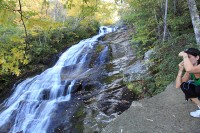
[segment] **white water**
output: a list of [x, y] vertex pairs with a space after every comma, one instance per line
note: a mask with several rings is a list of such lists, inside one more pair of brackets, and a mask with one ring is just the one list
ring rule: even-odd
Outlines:
[[[59, 102], [65, 101], [69, 101], [71, 97], [70, 93], [72, 88], [76, 81], [75, 80], [62, 82], [61, 77], [61, 71], [63, 67], [69, 66], [74, 64], [78, 64], [85, 63], [88, 52], [93, 49], [99, 37], [100, 37], [107, 33], [114, 31], [116, 29], [105, 27], [100, 27], [99, 34], [91, 38], [84, 40], [73, 46], [63, 53], [57, 62], [53, 67], [48, 69], [39, 75], [28, 79], [24, 81], [17, 85], [14, 92], [0, 107], [6, 108], [1, 110], [0, 115], [0, 127], [2, 127], [9, 123], [13, 123], [12, 129], [10, 129], [10, 133], [14, 133], [18, 132], [23, 131], [23, 133], [46, 133], [46, 129], [47, 129], [50, 121], [50, 117], [51, 113], [56, 107]], [[66, 82], [70, 82], [66, 94], [64, 93]], [[49, 93], [48, 97], [44, 98], [44, 93]]]

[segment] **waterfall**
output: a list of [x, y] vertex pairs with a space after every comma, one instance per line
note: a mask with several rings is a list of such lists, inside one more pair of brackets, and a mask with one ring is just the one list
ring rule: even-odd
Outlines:
[[[86, 39], [79, 42], [78, 44], [74, 45], [68, 49], [62, 54], [57, 62], [53, 67], [48, 69], [39, 75], [35, 76], [36, 77], [29, 78], [17, 85], [12, 95], [5, 101], [0, 105], [0, 131], [4, 130], [12, 133], [20, 132], [27, 133], [47, 133], [47, 129], [51, 120], [51, 116], [53, 111], [55, 111], [59, 103], [67, 101], [70, 101], [71, 95], [71, 91], [73, 87], [76, 82], [76, 77], [85, 71], [88, 64], [84, 63], [89, 59], [89, 54], [94, 48], [97, 43], [98, 39], [105, 35], [105, 34], [116, 30], [105, 26], [101, 26], [99, 32], [99, 34], [91, 38]], [[63, 81], [61, 73], [63, 70], [63, 68], [69, 68], [76, 64], [77, 64], [70, 74], [66, 75]], [[106, 58], [104, 55], [108, 50], [107, 45], [102, 52], [99, 58], [100, 64], [105, 62]]]
[[107, 60], [108, 55], [107, 57], [108, 50], [108, 46], [105, 46], [105, 47], [102, 51], [100, 55], [97, 60], [96, 65], [101, 65], [105, 63], [108, 59]]

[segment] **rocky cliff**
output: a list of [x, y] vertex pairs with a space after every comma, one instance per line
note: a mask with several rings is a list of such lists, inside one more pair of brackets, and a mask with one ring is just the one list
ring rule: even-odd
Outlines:
[[[119, 29], [118, 31], [108, 34], [104, 37], [98, 42], [100, 46], [104, 47], [109, 46], [108, 59], [106, 64], [94, 67], [95, 61], [90, 63], [92, 67], [89, 71], [79, 76], [79, 83], [81, 86], [77, 87], [77, 92], [81, 95], [77, 96], [84, 101], [84, 105], [88, 109], [83, 109], [82, 113], [86, 115], [81, 118], [84, 124], [79, 131], [87, 133], [90, 132], [99, 132], [108, 124], [119, 115], [123, 112], [129, 108], [136, 95], [131, 91], [127, 87], [126, 81], [131, 82], [137, 81], [141, 79], [148, 74], [148, 54], [152, 52], [150, 51], [145, 55], [143, 60], [140, 60], [136, 57], [135, 52], [130, 43], [131, 38], [133, 33], [133, 29]], [[80, 124], [75, 122], [75, 125]]]

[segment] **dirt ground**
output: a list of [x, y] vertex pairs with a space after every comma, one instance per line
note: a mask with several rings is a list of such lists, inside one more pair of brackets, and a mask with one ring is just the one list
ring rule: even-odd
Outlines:
[[197, 106], [190, 101], [185, 101], [184, 95], [180, 89], [176, 89], [175, 87], [175, 83], [170, 83], [172, 84], [168, 85], [165, 91], [151, 98], [146, 98], [139, 101], [134, 101], [129, 109], [123, 113], [119, 116], [103, 129], [101, 133], [200, 133], [200, 118], [195, 118], [191, 117], [189, 113], [198, 109]]

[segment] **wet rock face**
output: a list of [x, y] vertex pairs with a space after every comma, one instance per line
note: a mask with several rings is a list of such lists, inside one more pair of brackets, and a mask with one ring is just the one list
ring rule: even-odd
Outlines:
[[[82, 109], [82, 114], [86, 115], [77, 118], [78, 122], [78, 125], [83, 125], [79, 127], [82, 132], [100, 132], [102, 128], [106, 126], [110, 121], [129, 108], [132, 102], [135, 98], [135, 94], [127, 88], [123, 81], [125, 76], [124, 76], [128, 69], [135, 63], [136, 59], [135, 55], [130, 45], [129, 41], [130, 35], [127, 31], [119, 30], [119, 31], [106, 35], [104, 40], [100, 45], [108, 46], [108, 56], [105, 63], [100, 65], [89, 65], [90, 69], [85, 72], [80, 74], [78, 80], [77, 78], [77, 83], [72, 92], [73, 93], [78, 95], [78, 99], [84, 103], [84, 107]], [[98, 56], [97, 53], [91, 57], [90, 64], [95, 64]], [[72, 121], [73, 125], [77, 125], [77, 122]], [[78, 66], [71, 66], [72, 69]], [[69, 73], [68, 69], [65, 70], [65, 72]], [[75, 130], [73, 126], [72, 126], [71, 130]], [[126, 76], [129, 77], [130, 75]]]
[[117, 89], [118, 88], [113, 88], [115, 89], [109, 92], [106, 92], [102, 94], [101, 93], [101, 97], [100, 99], [97, 103], [97, 107], [103, 112], [107, 115], [109, 116], [113, 114], [114, 113], [120, 114], [129, 108], [132, 102], [133, 99], [134, 101], [134, 93], [129, 90], [125, 87], [121, 86], [121, 87]]
[[[74, 118], [77, 118], [76, 113], [80, 110], [83, 105], [81, 101], [79, 101], [76, 99], [71, 99], [71, 100], [66, 102], [60, 103], [58, 104], [56, 109], [52, 112], [51, 119], [50, 117], [51, 121], [49, 127], [47, 130], [48, 133], [52, 133], [54, 132], [58, 133], [65, 132], [71, 132], [71, 130], [76, 126], [74, 122], [73, 124]], [[81, 115], [78, 116], [81, 117]]]

